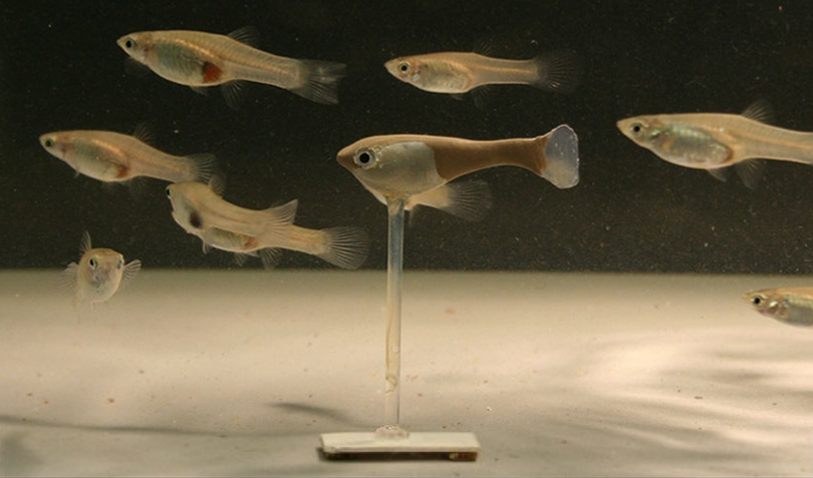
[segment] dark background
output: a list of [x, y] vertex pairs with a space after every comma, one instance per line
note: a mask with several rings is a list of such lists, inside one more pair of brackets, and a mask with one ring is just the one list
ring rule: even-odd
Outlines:
[[[813, 2], [741, 1], [366, 1], [307, 0], [292, 2], [2, 2], [0, 52], [0, 268], [53, 268], [77, 259], [81, 231], [90, 230], [96, 246], [112, 247], [152, 268], [233, 267], [227, 253], [202, 254], [200, 241], [174, 224], [162, 182], [151, 180], [140, 194], [75, 175], [68, 166], [43, 151], [37, 136], [53, 130], [104, 129], [130, 133], [138, 123], [148, 121], [156, 131], [158, 148], [176, 154], [215, 152], [228, 177], [227, 201], [257, 209], [298, 198], [301, 203], [296, 223], [311, 228], [358, 224], [370, 232], [373, 246], [365, 268], [384, 268], [386, 256], [386, 209], [334, 160], [339, 148], [373, 134], [416, 133], [483, 139], [535, 136], [568, 122], [580, 136], [582, 182], [575, 188], [561, 191], [523, 169], [499, 168], [473, 174], [491, 185], [495, 205], [485, 220], [471, 224], [434, 210], [424, 210], [407, 230], [406, 267], [421, 269], [490, 269], [813, 274], [813, 167], [772, 161], [758, 190], [749, 190], [735, 177], [723, 184], [705, 173], [668, 164], [620, 135], [614, 121], [635, 114], [689, 112], [740, 112], [754, 100], [767, 99], [775, 105], [778, 126], [813, 132]], [[247, 24], [260, 29], [262, 50], [290, 57], [342, 61], [349, 65], [337, 106], [318, 105], [275, 87], [253, 85], [241, 110], [231, 111], [217, 91], [206, 97], [155, 76], [127, 75], [116, 39], [135, 30], [192, 29], [225, 34]], [[585, 65], [582, 83], [574, 94], [557, 95], [521, 86], [497, 87], [486, 107], [419, 90], [391, 78], [381, 65], [395, 56], [449, 50], [468, 51], [485, 37], [516, 56], [569, 47], [579, 52]], [[332, 268], [314, 257], [287, 251], [279, 268]]]

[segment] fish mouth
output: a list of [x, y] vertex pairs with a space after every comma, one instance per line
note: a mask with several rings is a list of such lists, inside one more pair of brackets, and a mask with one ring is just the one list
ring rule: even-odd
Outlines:
[[620, 132], [629, 138], [633, 140], [632, 130], [631, 132], [632, 124], [636, 121], [636, 118], [628, 118], [617, 121], [616, 125]]

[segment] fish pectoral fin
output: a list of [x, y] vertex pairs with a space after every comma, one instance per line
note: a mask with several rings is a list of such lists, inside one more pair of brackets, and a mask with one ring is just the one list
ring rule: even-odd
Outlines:
[[228, 106], [234, 110], [239, 110], [245, 96], [249, 83], [245, 81], [236, 80], [223, 83], [221, 86], [221, 92]]
[[729, 172], [727, 167], [725, 168], [711, 169], [707, 170], [710, 175], [716, 179], [720, 181], [725, 182], [728, 180]]
[[143, 78], [149, 75], [151, 71], [148, 66], [129, 56], [125, 59], [124, 64], [125, 74], [135, 77], [139, 78]]
[[234, 40], [254, 48], [259, 48], [260, 38], [259, 30], [253, 26], [245, 26], [229, 33], [227, 36]]
[[61, 281], [63, 288], [66, 292], [74, 292], [77, 284], [78, 271], [79, 267], [76, 262], [72, 262], [61, 272]]
[[208, 254], [211, 251], [212, 247], [204, 240], [202, 240], [202, 250], [204, 254]]
[[142, 264], [140, 260], [133, 260], [125, 265], [121, 281], [119, 287], [120, 290], [129, 283], [137, 274], [141, 270]]
[[766, 161], [761, 159], [753, 159], [737, 163], [734, 167], [736, 172], [748, 189], [756, 189], [765, 172]]
[[742, 116], [762, 123], [769, 124], [773, 123], [775, 119], [775, 111], [771, 103], [763, 98], [754, 102], [743, 111]]

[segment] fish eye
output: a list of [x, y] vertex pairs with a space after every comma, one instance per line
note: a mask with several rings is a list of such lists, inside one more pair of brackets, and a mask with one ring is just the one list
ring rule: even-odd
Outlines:
[[54, 143], [53, 139], [49, 138], [48, 138], [44, 141], [44, 145], [46, 148], [50, 148], [53, 147]]
[[754, 298], [753, 296], [752, 303], [755, 305], [759, 305], [762, 301], [762, 300], [759, 296], [755, 296]]
[[169, 187], [168, 186], [165, 190], [166, 196], [170, 198], [171, 198], [171, 188]]
[[125, 48], [129, 49], [133, 48], [134, 44], [135, 44], [133, 40], [131, 39], [127, 39], [125, 42]]
[[636, 123], [632, 125], [631, 130], [634, 134], [637, 134], [641, 132], [643, 128], [643, 125], [640, 123]]
[[407, 62], [403, 62], [398, 65], [398, 69], [403, 73], [407, 73], [409, 70], [409, 65]]
[[117, 269], [121, 269], [122, 268], [124, 264], [124, 260], [121, 258], [120, 258], [117, 263]]
[[373, 151], [365, 149], [358, 151], [354, 157], [354, 162], [359, 166], [365, 169], [370, 167], [375, 164], [375, 156]]
[[98, 263], [97, 259], [93, 258], [92, 257], [89, 261], [89, 264], [92, 270], [94, 270], [98, 267]]

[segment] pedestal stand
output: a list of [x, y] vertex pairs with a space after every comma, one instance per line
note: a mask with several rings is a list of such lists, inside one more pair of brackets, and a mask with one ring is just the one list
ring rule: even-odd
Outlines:
[[372, 432], [331, 433], [321, 435], [322, 449], [327, 458], [380, 458], [384, 457], [401, 458], [446, 458], [454, 460], [475, 460], [480, 448], [476, 437], [470, 433], [424, 432], [409, 432], [400, 427], [400, 397], [401, 309], [405, 203], [403, 198], [388, 200], [389, 228], [387, 288], [385, 425]]

